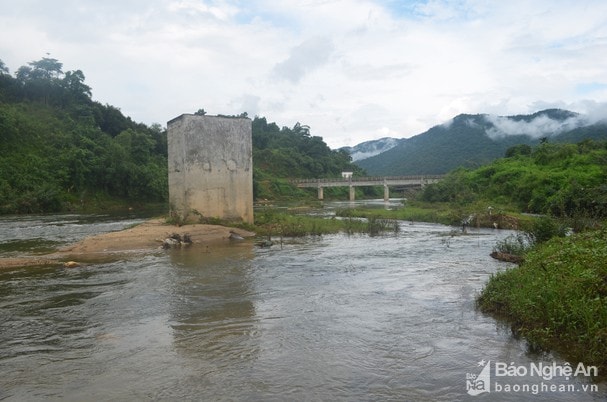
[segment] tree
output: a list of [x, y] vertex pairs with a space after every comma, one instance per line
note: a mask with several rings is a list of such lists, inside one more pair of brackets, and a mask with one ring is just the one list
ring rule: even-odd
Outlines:
[[57, 59], [49, 58], [42, 58], [41, 60], [28, 63], [29, 65], [33, 67], [32, 72], [32, 78], [40, 78], [49, 80], [55, 78], [60, 78], [63, 74], [62, 69], [61, 71], [62, 65]]
[[526, 144], [520, 144], [511, 147], [506, 150], [505, 155], [506, 158], [515, 157], [513, 156], [522, 155], [527, 156], [531, 155], [532, 151], [532, 147]]
[[310, 127], [307, 125], [301, 125], [298, 121], [293, 128], [292, 130], [294, 134], [301, 135], [305, 137], [309, 137], [310, 135]]
[[203, 116], [207, 114], [207, 112], [202, 108], [199, 109], [193, 114], [199, 116]]
[[0, 75], [2, 75], [9, 74], [9, 70], [8, 68], [2, 60], [0, 58]]
[[9, 74], [9, 70], [2, 60], [0, 60], [0, 103], [9, 101], [18, 100], [21, 96], [21, 88], [19, 84], [16, 79]]
[[23, 66], [19, 67], [15, 74], [17, 80], [24, 84], [31, 79], [31, 75], [33, 70], [31, 67], [27, 66]]
[[22, 66], [17, 70], [16, 77], [23, 87], [25, 96], [31, 99], [43, 99], [45, 104], [48, 104], [51, 97], [56, 98], [60, 98], [60, 94], [57, 94], [57, 89], [61, 88], [61, 77], [63, 76], [62, 65], [58, 60], [50, 58], [44, 58], [40, 60], [30, 62], [28, 66]]
[[105, 105], [97, 104], [97, 123], [103, 132], [104, 131], [114, 137], [116, 136], [128, 128], [128, 120], [117, 107], [107, 104]]
[[155, 142], [155, 146], [154, 150], [156, 154], [161, 155], [166, 158], [168, 155], [167, 130], [157, 123], [153, 123], [149, 128], [149, 133], [152, 139], [153, 138]]
[[69, 92], [71, 96], [77, 99], [81, 99], [86, 100], [91, 98], [92, 94], [91, 89], [88, 85], [84, 84], [85, 78], [84, 74], [80, 69], [75, 71], [68, 71], [63, 79], [63, 85]]

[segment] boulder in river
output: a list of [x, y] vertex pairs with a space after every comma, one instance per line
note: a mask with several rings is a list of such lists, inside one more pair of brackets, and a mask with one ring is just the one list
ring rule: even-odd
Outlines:
[[177, 248], [185, 246], [188, 246], [192, 244], [191, 236], [187, 233], [182, 236], [178, 233], [173, 233], [163, 240], [163, 245], [161, 246], [165, 249]]
[[519, 264], [523, 262], [524, 261], [523, 257], [518, 255], [494, 251], [489, 255], [493, 258], [502, 261], [514, 263]]

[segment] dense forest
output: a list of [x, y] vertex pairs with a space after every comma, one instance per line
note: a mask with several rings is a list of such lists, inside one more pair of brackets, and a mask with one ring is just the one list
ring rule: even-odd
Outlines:
[[[0, 59], [0, 202], [0, 213], [26, 213], [92, 209], [101, 204], [113, 201], [148, 203], [166, 203], [168, 198], [166, 130], [159, 124], [147, 125], [135, 122], [114, 106], [97, 102], [92, 99], [92, 90], [85, 82], [85, 74], [79, 70], [64, 72], [62, 63], [53, 58], [42, 58], [18, 69], [13, 76]], [[270, 197], [295, 191], [284, 178], [291, 177], [323, 177], [339, 175], [342, 170], [361, 170], [351, 165], [349, 154], [331, 150], [321, 138], [310, 134], [310, 128], [299, 123], [292, 128], [280, 127], [275, 123], [268, 123], [265, 118], [255, 117], [253, 121], [254, 185], [256, 196]]]
[[2, 144], [0, 151], [0, 213], [23, 213], [57, 211], [82, 207], [86, 204], [109, 198], [136, 199], [157, 202], [165, 201], [167, 192], [166, 134], [160, 125], [149, 126], [134, 122], [114, 106], [101, 104], [91, 99], [91, 88], [85, 84], [85, 77], [81, 70], [62, 72], [62, 64], [55, 59], [45, 58], [20, 67], [12, 78], [2, 62], [2, 74], [0, 78], [0, 137]]
[[524, 144], [511, 147], [506, 152], [505, 157], [476, 169], [460, 168], [449, 173], [444, 180], [426, 187], [420, 196], [425, 201], [432, 201], [471, 204], [481, 201], [490, 204], [508, 206], [513, 210], [517, 210], [540, 214], [547, 214], [558, 217], [569, 217], [582, 215], [600, 218], [607, 217], [607, 141], [585, 140], [576, 144], [552, 143], [545, 141], [535, 147]]
[[[364, 170], [351, 163], [351, 156], [344, 150], [331, 150], [321, 137], [311, 136], [309, 127], [298, 123], [292, 128], [284, 127], [280, 128], [274, 123], [268, 123], [265, 118], [256, 117], [252, 123], [254, 176], [254, 196], [258, 199], [268, 199], [293, 196], [304, 197], [313, 194], [296, 188], [288, 182], [288, 178], [310, 178], [339, 177], [342, 171], [352, 171], [357, 175], [364, 175]], [[343, 189], [329, 189], [328, 195]]]

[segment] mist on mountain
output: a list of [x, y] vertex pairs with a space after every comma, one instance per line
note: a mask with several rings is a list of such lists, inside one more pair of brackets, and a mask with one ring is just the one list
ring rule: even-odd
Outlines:
[[433, 127], [423, 133], [407, 139], [392, 139], [395, 146], [366, 158], [362, 158], [365, 150], [381, 149], [383, 138], [376, 145], [372, 140], [351, 148], [357, 157], [355, 163], [364, 169], [371, 175], [391, 175], [442, 174], [458, 167], [476, 167], [503, 156], [508, 147], [520, 144], [536, 145], [541, 141], [568, 142], [578, 142], [587, 139], [607, 139], [607, 121], [602, 113], [584, 115], [561, 109], [546, 109], [529, 115], [499, 116], [484, 114], [461, 114], [442, 124]]

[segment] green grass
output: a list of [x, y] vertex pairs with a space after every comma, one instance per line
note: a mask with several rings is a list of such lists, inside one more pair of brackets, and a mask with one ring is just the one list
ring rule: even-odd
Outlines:
[[607, 369], [607, 230], [603, 229], [562, 238], [554, 238], [539, 245], [525, 255], [525, 262], [520, 266], [493, 275], [477, 299], [480, 310], [510, 320], [514, 334], [524, 336], [534, 349], [545, 350], [554, 349], [573, 359]]
[[453, 219], [450, 215], [449, 208], [442, 204], [436, 204], [434, 205], [426, 204], [421, 206], [405, 206], [401, 208], [389, 210], [384, 209], [358, 208], [346, 208], [337, 210], [336, 215], [342, 217], [374, 218], [378, 219], [393, 219], [409, 221], [419, 221], [437, 223], [451, 224]]
[[522, 223], [532, 219], [519, 213], [511, 212], [503, 208], [493, 207], [489, 210], [490, 203], [476, 203], [463, 207], [448, 203], [436, 202], [428, 202], [412, 201], [400, 208], [391, 210], [362, 208], [347, 208], [335, 211], [338, 216], [347, 217], [355, 217], [391, 219], [410, 221], [437, 223], [459, 226], [463, 220], [473, 216], [470, 225], [476, 227], [493, 227], [496, 222], [500, 228], [517, 229]]
[[341, 232], [350, 234], [359, 233], [366, 233], [370, 235], [376, 235], [388, 232], [398, 232], [399, 228], [397, 220], [391, 219], [374, 218], [370, 219], [360, 219], [353, 217], [340, 218], [334, 217], [330, 218], [319, 216], [302, 215], [268, 209], [257, 213], [255, 217], [255, 225], [247, 229], [254, 231], [261, 236], [284, 236], [288, 237], [331, 234]]

